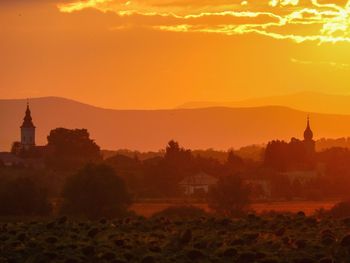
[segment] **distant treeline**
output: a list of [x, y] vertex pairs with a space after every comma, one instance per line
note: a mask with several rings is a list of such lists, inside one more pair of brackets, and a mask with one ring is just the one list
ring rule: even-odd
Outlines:
[[327, 138], [323, 138], [316, 141], [316, 151], [320, 151], [319, 152], [327, 149], [335, 147], [350, 148], [350, 137], [342, 137], [344, 138], [331, 139]]
[[[234, 153], [241, 158], [245, 159], [249, 159], [253, 161], [259, 161], [263, 160], [264, 151], [266, 146], [264, 145], [248, 145], [250, 146], [245, 146], [238, 149], [229, 149], [226, 151], [222, 151], [209, 148], [204, 150], [191, 150], [192, 154], [196, 156], [200, 156], [206, 158], [212, 158], [217, 160], [223, 163], [227, 160], [230, 151], [236, 152]], [[139, 160], [143, 160], [150, 159], [156, 157], [161, 157], [165, 155], [165, 150], [163, 149], [156, 152], [151, 151], [147, 152], [134, 151], [126, 149], [120, 149], [115, 151], [107, 150], [102, 150], [101, 152], [103, 159], [107, 159], [115, 155], [123, 155], [132, 158], [136, 156]]]
[[[102, 151], [96, 142], [90, 138], [89, 132], [84, 129], [69, 129], [59, 128], [51, 131], [48, 137], [48, 142], [38, 158], [38, 152], [29, 150], [13, 153], [24, 159], [37, 159], [45, 164], [42, 168], [38, 168], [22, 165], [9, 166], [0, 162], [0, 201], [0, 215], [9, 213], [15, 207], [14, 214], [20, 214], [26, 209], [25, 213], [47, 213], [50, 204], [49, 200], [63, 200], [62, 208], [64, 212], [69, 214], [78, 211], [82, 214], [88, 214], [92, 217], [102, 214], [112, 216], [121, 207], [124, 212], [132, 200], [171, 198], [187, 198], [179, 183], [185, 179], [203, 173], [215, 178], [218, 182], [213, 188], [215, 192], [198, 192], [195, 197], [205, 201], [214, 196], [214, 200], [220, 200], [212, 206], [220, 208], [222, 203], [231, 208], [236, 200], [243, 200], [245, 204], [253, 199], [266, 198], [270, 200], [290, 200], [294, 199], [315, 200], [350, 197], [348, 189], [350, 182], [350, 150], [346, 146], [349, 139], [339, 140], [346, 142], [342, 147], [334, 147], [333, 140], [324, 140], [326, 147], [318, 152], [307, 150], [305, 142], [294, 138], [289, 142], [275, 140], [268, 143], [266, 147], [258, 146], [248, 146], [235, 151], [193, 150], [182, 147], [178, 141], [170, 140], [161, 151], [145, 153], [123, 150], [114, 152]], [[112, 206], [118, 198], [123, 202], [117, 207]], [[105, 198], [110, 206], [103, 208]], [[225, 208], [227, 214], [236, 213]], [[114, 194], [124, 193], [120, 196]]]
[[[232, 150], [235, 154], [244, 159], [250, 159], [256, 161], [262, 161], [264, 157], [264, 152], [267, 144], [261, 144], [259, 145], [250, 145], [242, 147], [238, 149], [229, 149], [226, 151], [222, 151], [213, 149], [197, 150], [192, 150], [192, 154], [216, 159], [224, 163], [228, 156], [228, 152]], [[164, 156], [165, 152], [164, 150], [160, 150], [156, 152], [152, 151], [146, 152], [134, 151], [126, 149], [120, 149], [115, 151], [111, 150], [102, 150], [101, 153], [104, 159], [111, 157], [118, 154], [130, 157], [134, 157], [137, 156], [140, 160], [144, 160], [156, 157]], [[322, 138], [316, 141], [316, 151], [319, 152], [323, 151], [327, 149], [335, 147], [350, 148], [350, 137], [345, 137], [341, 138], [332, 139], [328, 138]]]

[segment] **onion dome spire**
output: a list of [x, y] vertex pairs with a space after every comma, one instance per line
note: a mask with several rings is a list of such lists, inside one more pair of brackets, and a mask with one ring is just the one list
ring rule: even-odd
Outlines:
[[307, 126], [304, 132], [304, 139], [305, 141], [309, 141], [313, 140], [313, 133], [310, 127], [310, 119], [308, 115], [307, 120]]

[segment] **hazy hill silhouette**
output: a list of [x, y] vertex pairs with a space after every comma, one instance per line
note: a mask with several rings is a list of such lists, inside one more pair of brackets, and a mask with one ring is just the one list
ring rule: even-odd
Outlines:
[[[46, 137], [51, 129], [58, 127], [75, 128], [86, 128], [90, 131], [91, 135], [102, 148], [107, 149], [125, 148], [143, 150], [155, 150], [162, 149], [170, 139], [177, 139], [183, 146], [191, 148], [206, 148], [227, 149], [231, 147], [238, 147], [242, 145], [264, 143], [274, 138], [287, 139], [293, 136], [301, 137], [305, 128], [307, 113], [279, 106], [269, 106], [249, 108], [223, 108], [223, 107], [196, 109], [152, 110], [116, 110], [104, 109], [61, 98], [49, 97], [45, 98], [31, 99], [31, 106], [34, 123], [37, 127], [37, 144], [46, 144]], [[26, 105], [26, 100], [0, 100], [0, 151], [9, 150], [11, 143], [19, 138], [19, 127], [22, 122]], [[316, 137], [341, 137], [350, 135], [350, 116], [319, 114], [311, 114], [311, 124]]]
[[310, 112], [314, 112], [332, 114], [350, 114], [350, 96], [344, 95], [333, 95], [315, 92], [301, 92], [295, 94], [254, 98], [239, 101], [227, 102], [204, 102], [206, 101], [188, 102], [178, 107], [190, 109], [194, 108], [217, 107], [257, 107], [270, 105], [271, 106], [283, 106], [304, 111]]

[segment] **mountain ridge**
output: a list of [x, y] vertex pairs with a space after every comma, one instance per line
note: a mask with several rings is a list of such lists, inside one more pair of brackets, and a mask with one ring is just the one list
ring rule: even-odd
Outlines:
[[[184, 147], [194, 149], [206, 149], [210, 148], [226, 150], [232, 147], [236, 148], [247, 145], [265, 143], [273, 139], [279, 139], [288, 140], [292, 137], [301, 138], [306, 125], [307, 112], [280, 106], [247, 107], [239, 108], [216, 107], [195, 109], [130, 110], [105, 109], [68, 99], [57, 97], [40, 98], [30, 99], [33, 121], [37, 128], [37, 144], [42, 145], [46, 143], [46, 137], [52, 129], [59, 127], [74, 128], [85, 128], [89, 130], [92, 138], [104, 149], [114, 150], [119, 149], [125, 149], [145, 151], [163, 149], [168, 141], [172, 139], [178, 140]], [[23, 119], [27, 99], [0, 100], [0, 151], [9, 151], [11, 143], [19, 139], [19, 128]], [[350, 115], [325, 114], [311, 113], [311, 125], [317, 138], [328, 137], [346, 137], [350, 135]]]
[[318, 92], [309, 91], [305, 92], [301, 92], [284, 95], [279, 95], [263, 97], [255, 97], [241, 100], [221, 102], [219, 101], [195, 101], [184, 103], [176, 108], [189, 108], [187, 109], [219, 106], [234, 107], [254, 107], [266, 105], [277, 106], [283, 106], [307, 112], [314, 112], [332, 114], [339, 114], [346, 115], [350, 114], [350, 95], [345, 95], [329, 94]]

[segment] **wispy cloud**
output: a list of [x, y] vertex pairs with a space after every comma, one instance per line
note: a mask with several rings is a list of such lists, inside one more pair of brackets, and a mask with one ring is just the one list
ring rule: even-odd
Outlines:
[[281, 40], [291, 40], [297, 43], [312, 41], [320, 43], [350, 42], [350, 1], [344, 1], [292, 0], [267, 0], [263, 2], [255, 0], [250, 1], [206, 0], [132, 0], [128, 1], [116, 0], [83, 0], [58, 5], [59, 11], [69, 13], [75, 12], [90, 8], [94, 8], [104, 12], [114, 12], [120, 16], [130, 16], [137, 15], [162, 18], [157, 20], [157, 24], [151, 23], [150, 27], [157, 30], [180, 32], [203, 32], [229, 35], [250, 34], [257, 34]]
[[337, 62], [331, 61], [314, 61], [302, 60], [294, 58], [292, 58], [289, 60], [293, 63], [305, 65], [322, 65], [332, 67], [338, 69], [345, 70], [349, 70], [350, 68], [350, 64]]

